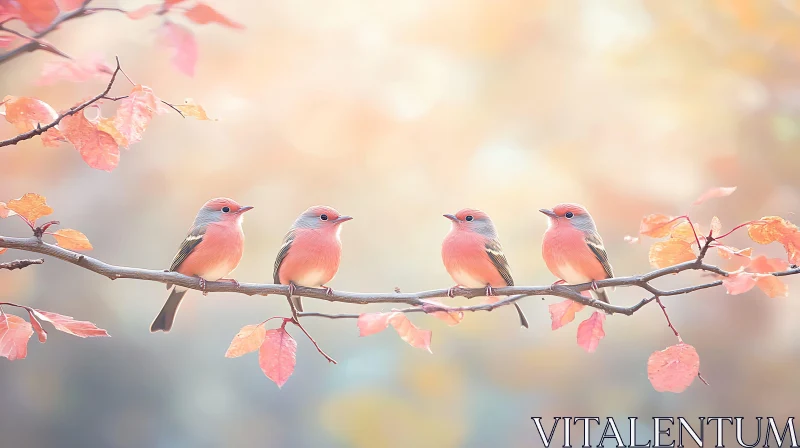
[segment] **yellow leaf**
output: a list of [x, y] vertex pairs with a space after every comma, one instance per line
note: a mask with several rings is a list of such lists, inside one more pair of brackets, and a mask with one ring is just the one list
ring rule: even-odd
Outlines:
[[186, 99], [185, 104], [181, 105], [175, 105], [174, 107], [179, 110], [184, 116], [191, 117], [201, 120], [210, 120], [206, 112], [202, 106], [194, 103], [192, 99]]
[[663, 268], [675, 265], [687, 261], [694, 260], [696, 257], [691, 247], [691, 243], [680, 239], [672, 238], [671, 239], [654, 243], [651, 247], [649, 253], [649, 260], [652, 266], [659, 268]]
[[33, 224], [38, 218], [49, 215], [53, 212], [53, 209], [46, 204], [46, 198], [37, 194], [27, 193], [23, 197], [9, 201], [6, 207], [25, 218]]
[[249, 325], [242, 327], [232, 341], [224, 357], [231, 358], [239, 357], [245, 354], [258, 350], [263, 343], [266, 337], [266, 330], [264, 326], [260, 324], [261, 325]]

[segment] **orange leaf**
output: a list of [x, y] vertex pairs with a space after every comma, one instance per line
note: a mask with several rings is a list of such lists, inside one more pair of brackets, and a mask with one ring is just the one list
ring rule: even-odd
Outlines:
[[39, 319], [47, 321], [53, 324], [56, 329], [63, 332], [82, 338], [91, 337], [108, 337], [109, 335], [106, 330], [98, 328], [95, 324], [87, 321], [78, 321], [71, 317], [37, 309], [34, 309], [34, 313]]
[[98, 130], [105, 132], [112, 136], [115, 141], [119, 147], [128, 147], [129, 145], [127, 138], [119, 132], [119, 130], [115, 126], [113, 118], [100, 118], [95, 124]]
[[5, 218], [9, 216], [16, 215], [14, 211], [9, 209], [6, 203], [2, 202], [0, 202], [0, 218]]
[[585, 305], [569, 299], [565, 299], [564, 301], [549, 305], [549, 310], [552, 322], [551, 327], [553, 331], [573, 321], [577, 312], [583, 309]]
[[691, 243], [679, 239], [671, 238], [671, 239], [654, 243], [651, 247], [649, 253], [649, 260], [651, 265], [657, 268], [662, 268], [671, 266], [697, 258], [691, 247]]
[[143, 6], [135, 10], [126, 12], [126, 14], [130, 19], [134, 20], [138, 20], [144, 18], [158, 12], [162, 6], [155, 4]]
[[766, 244], [777, 241], [784, 245], [790, 263], [795, 264], [800, 264], [800, 231], [796, 225], [777, 216], [767, 216], [748, 226], [748, 234], [754, 241], [760, 244]]
[[603, 323], [605, 319], [605, 314], [596, 310], [592, 315], [592, 316], [580, 323], [577, 333], [577, 341], [579, 346], [580, 346], [589, 353], [594, 352], [599, 344], [600, 341], [605, 335], [603, 328]]
[[249, 325], [242, 327], [232, 341], [224, 357], [231, 358], [239, 357], [245, 354], [258, 350], [262, 345], [266, 337], [266, 330], [262, 324], [257, 325]]
[[19, 7], [19, 14], [21, 19], [32, 31], [39, 32], [47, 28], [59, 14], [59, 10], [54, 0], [17, 0]]
[[17, 316], [7, 314], [0, 312], [0, 357], [4, 357], [12, 361], [20, 359], [24, 359], [27, 355], [27, 347], [28, 341], [33, 334], [33, 330], [31, 325], [23, 319]]
[[8, 202], [7, 208], [15, 212], [29, 221], [33, 224], [39, 218], [49, 215], [53, 213], [53, 209], [46, 204], [46, 198], [37, 194], [28, 193], [18, 199], [15, 199]]
[[762, 255], [752, 259], [747, 269], [747, 271], [759, 274], [756, 284], [768, 297], [772, 298], [781, 296], [784, 297], [788, 296], [788, 285], [782, 282], [779, 278], [769, 274], [775, 272], [779, 272], [784, 270], [788, 267], [788, 263], [780, 259], [769, 259]]
[[184, 105], [176, 105], [175, 107], [179, 110], [186, 116], [195, 118], [201, 120], [210, 120], [206, 112], [202, 106], [194, 103], [192, 99], [186, 99]]
[[670, 239], [676, 239], [690, 243], [694, 243], [698, 240], [695, 237], [696, 232], [700, 235], [697, 224], [694, 225], [687, 221], [683, 221], [673, 227], [670, 233]]
[[[464, 311], [450, 311], [449, 307], [437, 301], [431, 300], [422, 300], [426, 303], [423, 306], [427, 313], [441, 320], [450, 326], [454, 326], [460, 323], [463, 319], [464, 315]], [[440, 311], [432, 311], [438, 309], [444, 309]]]
[[693, 205], [698, 205], [710, 199], [725, 197], [731, 195], [735, 191], [737, 187], [716, 187], [718, 188], [713, 188], [707, 191], [694, 201]]
[[74, 145], [83, 159], [90, 167], [110, 172], [118, 166], [120, 155], [119, 147], [111, 135], [98, 129], [96, 125], [87, 119], [82, 111], [66, 117], [61, 121], [61, 128], [68, 141]]
[[383, 331], [388, 327], [389, 319], [393, 313], [366, 313], [359, 315], [357, 322], [360, 334], [362, 337], [371, 335]]
[[430, 346], [432, 333], [430, 330], [422, 330], [415, 326], [412, 323], [404, 313], [392, 313], [393, 315], [389, 320], [389, 322], [395, 329], [402, 340], [403, 340], [413, 347], [424, 349], [432, 353]]
[[757, 278], [754, 274], [745, 272], [736, 272], [731, 274], [723, 279], [722, 282], [726, 289], [728, 294], [732, 295], [736, 295], [744, 293], [752, 289], [757, 284]]
[[72, 11], [77, 9], [83, 4], [85, 0], [56, 0], [58, 5], [62, 12]]
[[153, 92], [148, 86], [136, 85], [125, 99], [121, 100], [114, 119], [114, 125], [119, 132], [131, 144], [141, 141], [142, 135], [155, 113], [157, 107], [156, 103], [157, 99]]
[[0, 254], [2, 254], [7, 251], [7, 248], [0, 248]]
[[655, 352], [649, 357], [647, 367], [649, 380], [656, 391], [679, 393], [684, 391], [699, 374], [699, 356], [693, 346], [683, 343], [679, 343], [664, 350]]
[[58, 113], [53, 108], [43, 101], [34, 98], [26, 97], [5, 96], [3, 102], [5, 109], [5, 116], [7, 121], [15, 126], [18, 133], [22, 133], [30, 131], [34, 129], [39, 125], [43, 126], [51, 123], [58, 117]]
[[92, 250], [93, 248], [87, 237], [79, 231], [71, 229], [62, 229], [53, 233], [54, 238], [56, 239], [57, 245], [65, 249], [76, 251]]
[[720, 257], [727, 260], [731, 260], [731, 262], [726, 264], [726, 270], [735, 271], [740, 269], [749, 265], [752, 252], [752, 248], [739, 249], [729, 246], [719, 245], [721, 246], [717, 246], [717, 252]]
[[238, 23], [232, 21], [211, 7], [203, 3], [199, 2], [196, 5], [185, 12], [185, 16], [192, 21], [199, 24], [218, 23], [224, 26], [236, 29], [244, 29], [244, 26]]
[[166, 20], [159, 31], [159, 41], [164, 45], [172, 49], [173, 53], [172, 62], [178, 70], [190, 77], [194, 75], [195, 66], [198, 56], [198, 50], [196, 41], [191, 31], [184, 27]]
[[639, 234], [649, 236], [655, 238], [661, 238], [667, 236], [672, 228], [678, 223], [671, 217], [660, 214], [652, 214], [643, 218], [640, 224]]
[[265, 338], [259, 350], [259, 365], [266, 376], [273, 381], [281, 388], [292, 374], [295, 368], [296, 362], [296, 352], [297, 346], [296, 342], [283, 327], [278, 329], [272, 329], [265, 332]]

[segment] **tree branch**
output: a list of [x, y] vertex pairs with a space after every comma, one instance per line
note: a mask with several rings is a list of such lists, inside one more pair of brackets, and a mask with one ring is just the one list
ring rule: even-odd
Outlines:
[[0, 269], [11, 270], [20, 269], [36, 264], [43, 264], [45, 260], [41, 259], [20, 259], [4, 263], [0, 263]]
[[[583, 296], [579, 292], [591, 289], [593, 284], [506, 287], [493, 289], [497, 295], [507, 297], [495, 303], [453, 308], [438, 308], [425, 300], [448, 297], [448, 289], [431, 290], [414, 293], [359, 293], [334, 291], [329, 295], [324, 288], [295, 287], [294, 295], [338, 303], [361, 304], [391, 303], [412, 306], [398, 311], [406, 313], [445, 311], [489, 311], [512, 303], [529, 296], [554, 296], [567, 298], [611, 314], [631, 315], [658, 297], [685, 294], [702, 289], [720, 286], [721, 281], [671, 290], [656, 289], [648, 284], [651, 280], [685, 271], [704, 271], [726, 276], [727, 272], [717, 267], [704, 263], [699, 259], [682, 263], [638, 276], [620, 277], [597, 281], [596, 286], [600, 288], [615, 286], [636, 286], [654, 295], [628, 307], [608, 304]], [[99, 260], [46, 243], [35, 237], [24, 238], [0, 237], [0, 248], [9, 248], [47, 255], [73, 264], [111, 279], [133, 279], [172, 284], [195, 290], [203, 290], [199, 278], [186, 276], [176, 272], [135, 268], [112, 265]], [[288, 285], [245, 283], [205, 282], [205, 292], [232, 292], [250, 295], [278, 295], [286, 297], [289, 293]], [[482, 288], [472, 289], [454, 288], [455, 295], [470, 298], [484, 296], [486, 291]], [[299, 317], [358, 318], [358, 314], [332, 315], [305, 312], [299, 313]], [[785, 271], [772, 274], [778, 276], [800, 274], [800, 266]]]
[[43, 126], [37, 126], [37, 128], [6, 140], [0, 141], [0, 147], [15, 145], [21, 141], [29, 139], [41, 134], [58, 125], [61, 120], [66, 117], [81, 111], [92, 104], [104, 98], [111, 89], [115, 81], [117, 75], [121, 70], [119, 59], [117, 56], [116, 61], [116, 67], [111, 77], [107, 86], [103, 92], [88, 100], [78, 105], [73, 107], [61, 114], [52, 122]]

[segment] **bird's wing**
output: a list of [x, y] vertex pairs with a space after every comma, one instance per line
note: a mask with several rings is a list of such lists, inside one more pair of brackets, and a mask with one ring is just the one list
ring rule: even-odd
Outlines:
[[514, 284], [510, 271], [510, 268], [501, 246], [499, 242], [495, 240], [491, 240], [485, 243], [485, 249], [489, 258], [508, 286], [513, 286]]
[[285, 236], [281, 247], [277, 255], [274, 266], [273, 280], [275, 284], [280, 284], [279, 274], [279, 270], [282, 263], [287, 255], [294, 240], [295, 236], [294, 231], [290, 230]]
[[585, 239], [587, 245], [601, 264], [609, 279], [613, 276], [612, 268], [609, 262], [607, 254], [600, 236], [595, 233], [587, 233]]
[[180, 247], [171, 264], [170, 271], [176, 271], [186, 259], [201, 242], [206, 232], [206, 225], [202, 225], [193, 227], [182, 242]]

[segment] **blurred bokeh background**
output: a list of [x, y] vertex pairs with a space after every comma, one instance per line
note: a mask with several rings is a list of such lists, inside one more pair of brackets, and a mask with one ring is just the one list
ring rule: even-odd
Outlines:
[[[568, 201], [585, 204], [595, 217], [618, 276], [648, 272], [648, 243], [626, 244], [645, 213], [689, 214], [704, 226], [716, 214], [726, 227], [773, 213], [797, 222], [800, 198], [800, 1], [563, 1], [531, 0], [279, 1], [210, 2], [247, 29], [239, 32], [213, 26], [192, 26], [201, 50], [195, 77], [189, 79], [170, 66], [170, 52], [154, 43], [158, 17], [133, 22], [119, 14], [101, 14], [68, 23], [47, 38], [74, 56], [101, 55], [110, 63], [117, 54], [129, 76], [170, 102], [192, 97], [220, 121], [202, 122], [170, 115], [156, 117], [141, 142], [125, 152], [113, 174], [89, 169], [71, 147], [43, 148], [38, 139], [0, 150], [0, 200], [35, 192], [46, 196], [62, 225], [83, 231], [96, 247], [91, 255], [113, 264], [166, 269], [198, 208], [210, 197], [227, 196], [256, 207], [246, 218], [247, 248], [234, 277], [243, 282], [269, 282], [282, 236], [298, 213], [311, 204], [328, 204], [356, 218], [343, 227], [343, 264], [331, 287], [349, 291], [412, 291], [451, 286], [440, 259], [440, 244], [450, 225], [441, 215], [465, 207], [481, 208], [494, 218], [518, 285], [554, 282], [540, 258], [540, 242], [547, 223], [537, 209]], [[556, 299], [529, 298], [522, 302], [532, 329], [518, 329], [513, 309], [468, 315], [456, 328], [419, 314], [412, 321], [433, 331], [433, 354], [407, 346], [392, 330], [359, 339], [355, 322], [308, 319], [305, 326], [340, 364], [330, 366], [298, 331], [298, 369], [281, 391], [261, 374], [255, 354], [232, 360], [222, 356], [239, 327], [288, 312], [285, 298], [190, 293], [171, 334], [150, 334], [147, 328], [168, 294], [162, 284], [108, 279], [49, 258], [44, 265], [0, 274], [0, 298], [90, 320], [109, 330], [112, 339], [81, 340], [57, 333], [43, 346], [32, 340], [28, 360], [0, 363], [0, 444], [4, 447], [220, 447], [225, 446], [372, 447], [541, 446], [530, 416], [625, 416], [792, 415], [797, 409], [796, 372], [800, 364], [798, 280], [789, 277], [789, 299], [767, 299], [759, 290], [733, 297], [718, 288], [664, 301], [683, 338], [697, 348], [708, 387], [696, 382], [682, 395], [655, 393], [646, 377], [647, 357], [675, 341], [656, 305], [630, 317], [610, 316], [597, 353], [587, 354], [576, 343], [577, 322], [551, 332], [547, 305]], [[40, 87], [34, 82], [51, 54], [37, 52], [0, 66], [0, 94], [31, 95], [62, 109], [102, 90], [105, 80]], [[709, 187], [738, 185], [735, 195], [690, 208], [692, 201]], [[305, 299], [309, 310], [358, 313], [368, 309]], [[19, 219], [0, 220], [1, 235], [22, 236], [29, 233]], [[645, 296], [639, 290], [619, 289], [611, 297], [615, 303], [632, 304]], [[690, 273], [661, 281], [662, 286], [690, 285], [703, 279]], [[756, 252], [783, 257], [781, 246], [758, 246]], [[743, 232], [729, 241], [740, 248], [750, 244]], [[13, 126], [0, 122], [0, 138], [13, 135]], [[9, 250], [0, 262], [29, 255]], [[132, 10], [144, 2], [119, 2]]]

